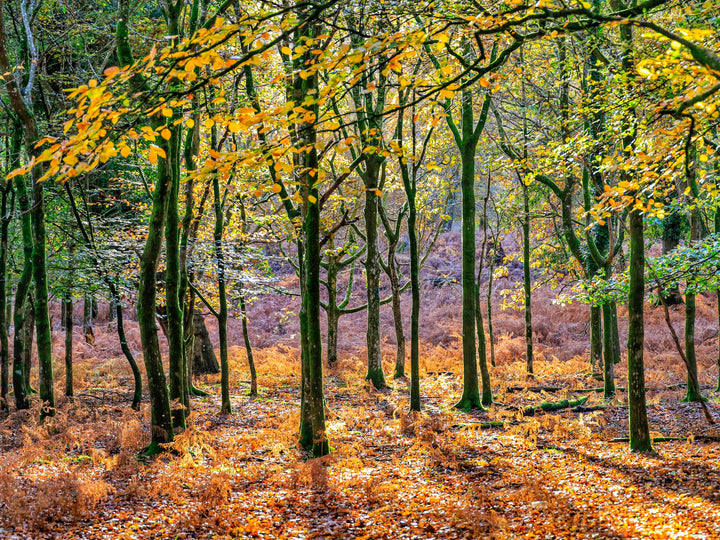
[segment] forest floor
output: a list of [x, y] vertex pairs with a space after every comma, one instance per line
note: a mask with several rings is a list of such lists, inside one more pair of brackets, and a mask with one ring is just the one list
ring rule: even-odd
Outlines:
[[[276, 294], [262, 296], [250, 307], [249, 318], [259, 381], [260, 396], [248, 397], [249, 378], [239, 322], [233, 320], [229, 329], [233, 415], [219, 415], [219, 375], [202, 376], [195, 382], [212, 396], [192, 399], [191, 428], [177, 437], [171, 451], [149, 462], [137, 457], [149, 440], [149, 404], [145, 398], [140, 413], [130, 410], [131, 375], [118, 345], [113, 325], [101, 316], [95, 328], [95, 345], [84, 343], [79, 326], [75, 333], [75, 398], [58, 398], [58, 416], [38, 426], [39, 406], [0, 417], [0, 539], [305, 538], [616, 538], [621, 539], [720, 538], [720, 428], [708, 425], [698, 404], [683, 404], [685, 370], [666, 327], [661, 308], [646, 304], [645, 364], [649, 418], [653, 435], [680, 439], [654, 443], [656, 453], [632, 454], [626, 442], [612, 441], [628, 435], [627, 394], [622, 390], [607, 403], [600, 392], [583, 390], [600, 386], [588, 362], [588, 307], [580, 304], [556, 305], [552, 301], [557, 292], [541, 286], [533, 295], [535, 378], [526, 378], [523, 310], [501, 308], [517, 285], [517, 267], [497, 281], [493, 299], [497, 366], [490, 368], [495, 404], [486, 411], [465, 413], [452, 408], [462, 392], [460, 296], [456, 281], [459, 239], [443, 234], [423, 272], [421, 375], [422, 414], [408, 412], [408, 380], [387, 379], [391, 389], [379, 391], [364, 383], [364, 313], [341, 318], [338, 365], [326, 371], [327, 433], [334, 452], [324, 459], [311, 459], [295, 445], [299, 414], [299, 353], [296, 297]], [[720, 422], [720, 395], [717, 391], [718, 313], [714, 295], [698, 295], [696, 335], [700, 383], [712, 416]], [[390, 310], [383, 307], [382, 326], [385, 374], [392, 373], [395, 341]], [[524, 416], [525, 407], [588, 396], [584, 407]], [[128, 309], [127, 331], [131, 349], [140, 358], [139, 331]], [[63, 335], [54, 306], [54, 356], [62, 359]], [[64, 368], [61, 359], [56, 364], [56, 395], [63, 395]], [[627, 339], [626, 311], [619, 307], [621, 344]], [[670, 313], [677, 331], [682, 335], [683, 307]], [[617, 386], [625, 387], [625, 359], [616, 369]], [[538, 385], [561, 388], [550, 393], [527, 390]], [[358, 275], [356, 301], [362, 301], [362, 278]], [[278, 283], [292, 283], [292, 275], [280, 275]], [[402, 299], [407, 322], [408, 299]], [[217, 329], [208, 318], [211, 336]]]
[[[622, 391], [607, 405], [599, 392], [575, 392], [598, 385], [583, 361], [539, 361], [534, 380], [525, 379], [523, 362], [511, 362], [494, 368], [496, 404], [486, 412], [464, 413], [451, 408], [462, 390], [456, 364], [458, 350], [436, 350], [422, 379], [423, 413], [409, 414], [407, 380], [390, 381], [391, 389], [379, 392], [363, 382], [362, 363], [340, 365], [326, 374], [328, 433], [334, 452], [324, 459], [310, 459], [294, 445], [299, 409], [297, 350], [259, 350], [260, 396], [248, 397], [242, 355], [233, 355], [233, 415], [220, 416], [217, 396], [193, 399], [192, 427], [177, 438], [170, 452], [148, 462], [136, 457], [149, 438], [147, 403], [138, 414], [128, 408], [128, 379], [119, 360], [106, 361], [83, 373], [81, 389], [75, 399], [61, 398], [57, 417], [41, 426], [33, 422], [38, 410], [14, 413], [0, 424], [0, 537], [5, 539], [48, 538], [513, 538], [720, 538], [720, 442], [701, 440], [701, 435], [719, 437], [720, 430], [708, 427], [697, 404], [680, 404], [684, 389], [650, 385], [649, 413], [655, 436], [679, 436], [684, 440], [655, 443], [656, 454], [631, 454], [626, 443], [611, 440], [627, 433], [626, 397]], [[589, 395], [585, 407], [608, 405], [603, 411], [571, 410], [522, 416], [522, 409], [540, 402]], [[718, 394], [705, 387], [711, 413], [720, 420]], [[550, 393], [517, 390], [526, 386], [551, 385], [566, 389]], [[200, 386], [217, 393], [218, 376], [205, 376]], [[502, 426], [482, 428], [486, 422], [503, 422]]]

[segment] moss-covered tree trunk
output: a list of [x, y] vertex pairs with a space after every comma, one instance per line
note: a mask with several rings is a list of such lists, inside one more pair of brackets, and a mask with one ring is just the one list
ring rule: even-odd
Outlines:
[[161, 251], [167, 202], [171, 181], [166, 159], [160, 159], [157, 168], [157, 179], [154, 192], [146, 242], [140, 261], [140, 269], [137, 314], [144, 360], [148, 381], [148, 387], [151, 404], [151, 430], [152, 442], [147, 451], [151, 454], [159, 451], [159, 444], [173, 441], [174, 435], [169, 395], [160, 349], [155, 318], [157, 298], [156, 281], [156, 274]]
[[419, 330], [420, 296], [419, 269], [420, 265], [417, 235], [417, 215], [415, 195], [415, 186], [413, 185], [412, 190], [408, 190], [409, 185], [405, 187], [408, 194], [408, 233], [410, 257], [411, 301], [410, 339], [411, 343], [410, 358], [410, 409], [416, 411], [421, 410], [419, 375]]
[[[695, 341], [696, 301], [695, 294], [691, 291], [687, 291], [685, 297], [685, 320], [684, 337], [685, 353], [687, 364], [687, 388], [685, 397], [682, 401], [689, 402], [698, 402], [702, 400], [702, 397], [698, 383], [698, 372]], [[690, 242], [691, 244], [697, 241], [699, 237], [699, 224], [698, 220], [697, 209], [691, 209], [691, 223]]]
[[597, 378], [601, 377], [603, 362], [603, 314], [601, 306], [592, 305], [590, 308], [590, 359], [593, 375]]
[[[162, 246], [168, 199], [172, 181], [172, 170], [167, 158], [159, 158], [156, 170], [156, 179], [145, 245], [140, 260], [140, 272], [138, 290], [137, 316], [148, 383], [148, 388], [151, 405], [151, 443], [145, 452], [151, 455], [161, 450], [159, 445], [173, 440], [174, 433], [169, 394], [160, 349], [155, 318], [157, 299], [156, 275]], [[129, 65], [134, 62], [128, 36], [128, 22], [130, 7], [129, 0], [121, 0], [119, 4], [116, 37], [117, 54], [121, 65]], [[131, 80], [132, 86], [139, 91], [147, 88], [146, 82], [138, 75]], [[163, 120], [158, 119], [155, 123], [160, 126]]]
[[332, 366], [338, 361], [337, 352], [338, 332], [340, 313], [337, 301], [338, 261], [337, 255], [329, 254], [326, 268], [327, 274], [327, 278], [325, 282], [328, 298], [326, 313], [327, 319], [327, 350], [326, 354], [328, 366]]
[[[720, 393], [720, 339], [718, 345], [717, 360], [717, 364], [718, 370], [716, 391]], [[716, 209], [715, 216], [715, 232], [716, 234], [720, 233], [720, 209]], [[718, 326], [720, 329], [720, 288], [716, 294], [717, 309], [718, 317]], [[716, 161], [716, 173], [720, 171], [720, 163]]]
[[23, 344], [22, 349], [22, 359], [25, 391], [26, 395], [38, 393], [31, 385], [32, 353], [34, 345], [35, 331], [35, 315], [34, 298], [32, 292], [29, 292], [24, 307], [24, 315], [25, 323], [22, 329], [21, 337]]
[[10, 353], [9, 348], [8, 321], [7, 272], [8, 238], [11, 208], [8, 203], [11, 185], [9, 181], [5, 181], [2, 186], [0, 206], [0, 319], [0, 410], [9, 408]]
[[621, 359], [621, 352], [619, 334], [618, 322], [617, 307], [617, 303], [613, 301], [610, 304], [612, 323], [611, 329], [612, 333], [613, 356], [616, 364], [620, 363]]
[[180, 237], [181, 227], [179, 216], [180, 162], [179, 147], [180, 132], [178, 127], [171, 129], [171, 139], [160, 143], [167, 156], [169, 175], [168, 199], [165, 220], [166, 266], [165, 295], [165, 302], [167, 317], [168, 354], [169, 366], [169, 395], [171, 402], [175, 404], [171, 410], [174, 428], [181, 429], [186, 428], [186, 417], [190, 408], [185, 358], [182, 297], [180, 297], [181, 279], [180, 256]]
[[463, 143], [461, 150], [462, 231], [462, 307], [463, 393], [456, 407], [463, 409], [482, 408], [479, 387], [475, 340], [475, 306], [476, 292], [475, 269], [476, 261], [475, 228], [475, 154], [476, 146], [472, 136], [472, 132], [474, 125], [472, 117], [472, 98], [469, 90], [462, 93]]
[[193, 355], [193, 365], [192, 372], [198, 374], [215, 374], [220, 373], [220, 367], [215, 354], [212, 342], [201, 311], [196, 308], [193, 315], [194, 346]]
[[366, 161], [366, 169], [363, 179], [365, 183], [365, 200], [364, 213], [366, 244], [366, 258], [365, 263], [366, 275], [367, 321], [366, 339], [367, 347], [367, 369], [366, 379], [372, 382], [374, 387], [379, 389], [387, 387], [382, 365], [381, 337], [380, 326], [380, 271], [378, 237], [378, 225], [379, 173], [381, 161], [377, 156], [371, 154]]
[[531, 220], [529, 204], [529, 189], [523, 180], [522, 184], [523, 190], [523, 220], [522, 224], [523, 236], [523, 279], [524, 301], [525, 323], [526, 363], [526, 370], [528, 374], [534, 374], [533, 355], [532, 322], [532, 311], [531, 307], [532, 291], [532, 281], [530, 263], [530, 230]]
[[[39, 182], [44, 172], [42, 165], [36, 165], [31, 170], [33, 202], [29, 209], [30, 215], [32, 246], [32, 275], [35, 287], [35, 321], [37, 333], [37, 348], [39, 360], [40, 389], [40, 397], [43, 402], [41, 413], [41, 419], [55, 414], [52, 359], [46, 264], [46, 239], [43, 183]], [[14, 78], [8, 78], [5, 85], [10, 109], [17, 120], [14, 127], [21, 127], [23, 136], [25, 149], [28, 159], [34, 158], [38, 151], [35, 145], [38, 135], [37, 125], [32, 110], [32, 83], [22, 92]], [[4, 73], [14, 72], [10, 64], [7, 48], [7, 36], [5, 31], [4, 2], [0, 0], [0, 70]], [[25, 29], [25, 43], [28, 47], [33, 63], [37, 62], [37, 54], [33, 40], [32, 32], [28, 23]]]
[[[662, 230], [662, 253], [666, 254], [676, 249], [681, 241], [682, 237], [683, 222], [685, 221], [683, 214], [678, 210], [673, 210], [661, 220]], [[683, 304], [683, 298], [677, 283], [673, 283], [664, 288], [662, 293], [665, 304], [669, 306]], [[669, 208], [672, 201], [668, 200], [665, 205]]]
[[39, 169], [35, 167], [32, 172], [33, 182], [33, 203], [31, 214], [33, 229], [33, 274], [35, 289], [35, 319], [39, 372], [39, 394], [43, 404], [41, 411], [41, 418], [55, 415], [54, 379], [53, 375], [52, 344], [49, 310], [49, 302], [46, 263], [46, 238], [43, 182], [38, 181], [42, 175]]
[[628, 318], [629, 322], [627, 347], [628, 353], [628, 389], [630, 448], [634, 451], [645, 451], [652, 450], [652, 441], [650, 437], [646, 404], [643, 347], [644, 343], [644, 297], [645, 283], [644, 268], [645, 264], [644, 245], [643, 217], [639, 210], [634, 208], [629, 214], [630, 252], [630, 266], [629, 270], [630, 286], [628, 298]]
[[603, 334], [604, 356], [604, 395], [605, 399], [609, 399], [614, 396], [616, 392], [614, 378], [614, 371], [615, 359], [614, 354], [612, 324], [612, 307], [608, 302], [602, 305], [603, 323]]

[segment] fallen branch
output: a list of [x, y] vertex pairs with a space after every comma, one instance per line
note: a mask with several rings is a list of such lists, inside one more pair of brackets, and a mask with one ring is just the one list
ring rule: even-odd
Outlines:
[[595, 406], [581, 406], [575, 407], [571, 410], [574, 412], [580, 413], [591, 412], [601, 410], [605, 410], [607, 407], [603, 405], [597, 405]]
[[588, 396], [583, 397], [575, 400], [564, 399], [556, 402], [544, 402], [537, 406], [532, 406], [522, 409], [523, 416], [533, 416], [538, 412], [551, 412], [569, 408], [573, 408], [581, 406], [588, 400]]
[[462, 429], [487, 429], [500, 428], [505, 427], [506, 423], [502, 421], [489, 421], [491, 422], [473, 423], [462, 423], [453, 425], [453, 428]]
[[[690, 439], [697, 441], [720, 441], [720, 436], [706, 435], [697, 435], [691, 434], [685, 437], [667, 436], [656, 437], [652, 438], [653, 443], [658, 442], [686, 441]], [[620, 437], [611, 439], [610, 442], [614, 442], [623, 443], [629, 442], [629, 437]]]
[[507, 392], [519, 392], [528, 391], [537, 393], [544, 392], [555, 392], [560, 391], [564, 389], [563, 387], [549, 386], [532, 386], [528, 387], [518, 386], [507, 387]]

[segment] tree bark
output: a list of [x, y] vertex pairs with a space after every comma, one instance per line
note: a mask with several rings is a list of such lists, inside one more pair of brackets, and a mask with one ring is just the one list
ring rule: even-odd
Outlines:
[[608, 302], [602, 305], [603, 323], [603, 334], [604, 356], [604, 399], [610, 399], [615, 395], [614, 368], [615, 362], [613, 342], [612, 319], [611, 305]]
[[8, 209], [8, 196], [10, 192], [11, 184], [5, 180], [2, 190], [0, 206], [0, 327], [0, 410], [9, 408], [8, 396], [9, 392], [10, 366], [10, 359], [8, 325], [9, 319], [8, 315], [7, 274], [8, 234], [9, 230], [10, 214], [12, 210], [12, 201]]
[[73, 379], [73, 303], [71, 294], [67, 294], [63, 302], [63, 323], [65, 331], [65, 396], [74, 396]]
[[219, 302], [219, 309], [217, 313], [220, 354], [221, 382], [221, 412], [225, 414], [232, 414], [232, 409], [229, 390], [229, 365], [227, 335], [227, 321], [228, 317], [224, 251], [223, 246], [224, 219], [223, 204], [220, 192], [219, 179], [216, 174], [213, 179], [214, 206], [215, 210], [214, 245], [217, 269], [217, 278]]
[[644, 340], [644, 296], [645, 282], [644, 269], [645, 265], [644, 246], [643, 217], [638, 209], [633, 208], [629, 214], [630, 248], [630, 288], [628, 298], [628, 314], [629, 324], [627, 348], [628, 352], [628, 384], [630, 447], [632, 451], [647, 451], [652, 450], [652, 441], [650, 437], [646, 403], [643, 350]]
[[220, 372], [220, 367], [216, 357], [211, 339], [202, 314], [199, 309], [195, 309], [193, 316], [194, 336], [193, 373], [200, 374], [216, 374]]
[[603, 358], [603, 319], [602, 321], [603, 310], [601, 306], [592, 305], [590, 308], [590, 359], [593, 373], [596, 378], [600, 378], [602, 372]]
[[186, 375], [187, 369], [185, 363], [183, 336], [182, 308], [180, 294], [181, 279], [180, 260], [180, 225], [178, 208], [179, 202], [180, 176], [179, 166], [181, 161], [179, 151], [180, 132], [178, 126], [171, 129], [171, 139], [160, 143], [166, 153], [169, 171], [169, 184], [165, 220], [166, 268], [165, 292], [168, 333], [169, 385], [169, 393], [174, 429], [186, 429], [186, 416], [190, 410], [189, 396]]
[[95, 343], [95, 339], [93, 326], [92, 307], [92, 297], [90, 294], [86, 293], [84, 297], [83, 308], [83, 333], [86, 343], [93, 346]]
[[380, 163], [375, 156], [369, 156], [366, 162], [366, 171], [364, 176], [365, 186], [365, 204], [364, 211], [366, 238], [366, 262], [367, 326], [366, 338], [367, 342], [367, 362], [368, 368], [366, 379], [372, 382], [374, 387], [380, 389], [387, 387], [382, 365], [380, 322], [380, 296], [379, 292], [380, 280], [380, 271], [378, 241], [378, 180]]
[[243, 336], [251, 379], [250, 388], [250, 396], [256, 396], [258, 392], [257, 385], [257, 374], [253, 355], [253, 351], [249, 334], [245, 296], [242, 290], [242, 284], [240, 284], [240, 306], [242, 321]]
[[151, 443], [146, 452], [151, 455], [160, 451], [160, 444], [172, 441], [174, 437], [173, 424], [169, 396], [157, 332], [156, 317], [157, 292], [156, 287], [156, 275], [161, 250], [170, 179], [166, 160], [161, 158], [158, 162], [156, 182], [146, 242], [140, 261], [140, 272], [137, 313], [148, 383], [148, 387], [151, 404]]
[[[461, 179], [462, 201], [462, 323], [463, 348], [463, 393], [456, 407], [463, 409], [483, 409], [478, 384], [478, 373], [475, 342], [475, 305], [476, 291], [475, 268], [476, 264], [475, 227], [475, 144], [471, 136], [466, 136], [461, 150], [462, 166]], [[468, 90], [462, 94], [463, 131], [472, 130], [472, 97]]]
[[528, 186], [523, 182], [523, 202], [524, 206], [523, 225], [523, 254], [524, 288], [525, 331], [526, 353], [526, 370], [528, 374], [534, 374], [533, 357], [532, 324], [531, 296], [532, 292], [531, 283], [530, 254], [530, 225], [529, 194]]

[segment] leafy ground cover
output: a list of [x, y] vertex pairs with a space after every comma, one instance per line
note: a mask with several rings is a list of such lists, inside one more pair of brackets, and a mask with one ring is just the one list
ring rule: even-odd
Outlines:
[[[598, 392], [571, 392], [597, 385], [583, 359], [539, 361], [536, 380], [526, 381], [522, 361], [506, 362], [495, 368], [496, 404], [486, 412], [462, 413], [451, 408], [460, 391], [458, 349], [437, 347], [423, 357], [423, 413], [408, 414], [407, 381], [396, 381], [391, 390], [378, 392], [363, 383], [362, 363], [346, 361], [327, 375], [327, 414], [332, 456], [309, 461], [294, 441], [299, 409], [297, 350], [268, 348], [257, 354], [263, 390], [258, 398], [248, 398], [242, 354], [234, 354], [233, 416], [218, 416], [219, 400], [214, 396], [194, 400], [193, 424], [163, 456], [149, 463], [135, 457], [149, 438], [146, 405], [139, 414], [129, 410], [122, 365], [119, 360], [100, 362], [83, 374], [84, 387], [77, 397], [60, 404], [57, 418], [41, 426], [34, 423], [35, 411], [15, 413], [2, 423], [0, 465], [0, 534], [5, 538], [549, 538], [717, 538], [720, 519], [720, 457], [719, 430], [707, 427], [697, 404], [680, 404], [684, 389], [669, 386], [650, 372], [650, 417], [657, 436], [679, 436], [682, 440], [655, 443], [656, 454], [632, 455], [624, 442], [610, 442], [628, 431], [624, 393], [606, 405]], [[530, 405], [585, 395], [590, 396], [582, 408], [523, 415]], [[529, 385], [563, 387], [559, 392], [517, 391]], [[720, 419], [718, 396], [706, 388], [712, 413]], [[202, 385], [211, 391], [219, 382], [211, 375]]]

